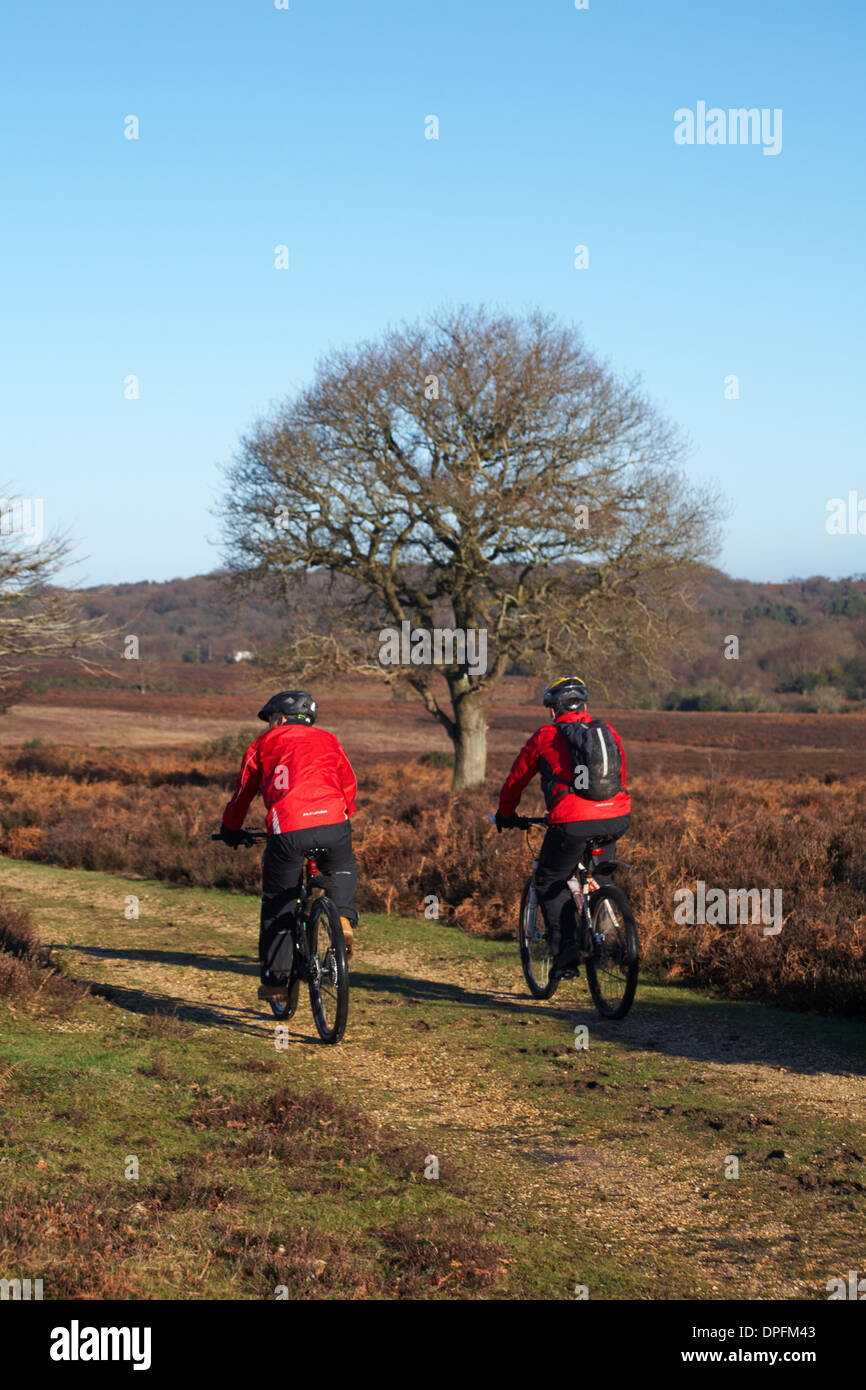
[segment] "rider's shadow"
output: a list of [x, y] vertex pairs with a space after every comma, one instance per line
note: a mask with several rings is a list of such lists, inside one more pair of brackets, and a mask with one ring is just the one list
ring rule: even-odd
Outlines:
[[559, 1006], [548, 1004], [541, 1007], [531, 1000], [518, 998], [503, 991], [472, 991], [451, 983], [426, 980], [422, 978], [368, 973], [352, 970], [350, 978], [353, 989], [364, 989], [374, 993], [392, 993], [418, 1003], [450, 1003], [476, 1009], [483, 1008], [500, 1013], [504, 1010], [511, 1014], [530, 1015], [543, 1014], [544, 1017], [575, 1022], [597, 1017], [593, 1008], [583, 1011], [573, 1006]]
[[58, 943], [56, 949], [74, 952], [102, 959], [113, 959], [192, 967], [212, 971], [223, 971], [259, 977], [258, 962], [251, 956], [241, 956], [221, 955], [216, 957], [197, 952], [184, 952], [159, 949], [107, 947]]
[[126, 987], [76, 976], [76, 982], [87, 986], [93, 995], [104, 998], [118, 1007], [143, 1016], [159, 1015], [185, 1022], [255, 1034], [269, 1038], [273, 1036], [273, 1020], [266, 1020], [261, 1013], [250, 1007], [237, 1007], [226, 1005], [211, 1007], [191, 1003], [185, 998], [164, 993], [156, 994], [138, 988]]
[[537, 1017], [568, 1023], [570, 1033], [578, 1023], [588, 1026], [590, 1037], [601, 1037], [630, 1051], [675, 1056], [724, 1065], [757, 1064], [804, 1075], [831, 1074], [866, 1075], [866, 1024], [861, 1020], [800, 1014], [750, 1001], [735, 1001], [707, 998], [697, 1002], [640, 997], [626, 1019], [614, 1020], [600, 1018], [590, 1000], [568, 1003], [539, 1002], [502, 991], [472, 991], [456, 984], [413, 977], [352, 972], [352, 987], [377, 994], [394, 993], [411, 1002], [444, 1003], [495, 1013]]
[[[76, 975], [76, 981], [86, 986], [92, 994], [106, 999], [120, 1008], [145, 1016], [162, 1015], [181, 1021], [251, 1033], [264, 1037], [273, 1037], [273, 1024], [257, 1008], [225, 1004], [213, 1005], [191, 1003], [187, 997], [103, 980], [99, 981]], [[58, 943], [58, 949], [104, 960], [125, 960], [227, 972], [258, 978], [259, 972], [257, 962], [250, 957], [210, 956], [202, 953], [169, 951], [164, 949], [126, 949]]]

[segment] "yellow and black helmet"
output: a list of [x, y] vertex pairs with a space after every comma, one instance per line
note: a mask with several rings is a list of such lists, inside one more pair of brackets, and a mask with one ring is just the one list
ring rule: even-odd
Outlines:
[[588, 700], [588, 691], [581, 678], [574, 676], [565, 676], [551, 683], [544, 692], [543, 700], [544, 706], [553, 709], [557, 715], [569, 710], [582, 708]]

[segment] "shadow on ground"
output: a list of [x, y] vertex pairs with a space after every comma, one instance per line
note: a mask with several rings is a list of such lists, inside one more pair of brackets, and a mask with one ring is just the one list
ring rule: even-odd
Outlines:
[[[604, 1020], [569, 981], [562, 985], [554, 1001], [537, 1003], [521, 992], [494, 988], [487, 990], [467, 989], [458, 984], [392, 973], [351, 971], [351, 989], [372, 995], [391, 994], [419, 1003], [488, 1011], [499, 1016], [537, 1016], [561, 1022], [570, 1034], [577, 1024], [587, 1024], [591, 1036], [607, 1038], [630, 1050], [683, 1057], [720, 1064], [759, 1064], [805, 1075], [824, 1073], [866, 1075], [866, 1025], [862, 1021], [801, 1014], [757, 1003], [707, 999], [700, 1001], [653, 997], [655, 990], [638, 998], [630, 1014], [623, 1020]], [[180, 1020], [270, 1036], [274, 1022], [254, 1008], [194, 1004], [181, 997], [95, 981], [82, 980], [93, 992], [137, 1013], [173, 1013]], [[64, 949], [108, 962], [113, 959], [234, 973], [245, 978], [258, 977], [258, 963], [245, 956], [219, 956], [162, 949], [121, 949], [109, 947], [74, 945]]]
[[576, 1024], [587, 1024], [591, 1035], [602, 1036], [634, 1051], [649, 1051], [724, 1064], [754, 1063], [804, 1074], [828, 1073], [866, 1075], [866, 1024], [860, 1021], [799, 1014], [757, 1003], [707, 999], [697, 1004], [690, 1000], [638, 998], [630, 1014], [621, 1020], [605, 1020], [575, 992], [575, 985], [563, 985], [553, 1002], [536, 1002], [517, 992], [492, 989], [488, 991], [468, 990], [456, 984], [399, 975], [352, 972], [352, 987], [369, 991], [396, 993], [420, 1003], [440, 1003], [510, 1015], [539, 1015], [567, 1023], [571, 1032]]
[[248, 956], [227, 955], [211, 956], [203, 953], [171, 951], [163, 949], [128, 949], [83, 945], [66, 945], [59, 949], [108, 960], [115, 959], [195, 968], [204, 970], [221, 971], [258, 977], [259, 969], [257, 961]]

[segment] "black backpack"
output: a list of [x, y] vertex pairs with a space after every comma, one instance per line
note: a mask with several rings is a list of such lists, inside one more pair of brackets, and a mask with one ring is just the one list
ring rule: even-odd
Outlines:
[[569, 746], [573, 767], [573, 774], [569, 785], [561, 783], [556, 799], [570, 792], [590, 801], [606, 801], [624, 789], [622, 781], [622, 759], [619, 747], [609, 726], [601, 720], [593, 719], [589, 722], [575, 721], [557, 725], [557, 729]]

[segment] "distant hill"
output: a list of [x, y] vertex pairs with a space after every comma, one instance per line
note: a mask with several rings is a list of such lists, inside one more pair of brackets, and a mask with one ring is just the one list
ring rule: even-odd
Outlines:
[[[866, 699], [866, 580], [859, 577], [837, 581], [816, 577], [770, 585], [734, 579], [709, 568], [700, 582], [695, 622], [681, 647], [666, 657], [672, 677], [632, 691], [629, 699], [616, 702], [638, 706], [690, 709], [787, 709], [832, 711]], [[234, 652], [248, 652], [255, 658], [285, 639], [292, 619], [285, 605], [257, 595], [238, 604], [230, 599], [224, 577], [216, 573], [187, 579], [126, 584], [83, 591], [87, 612], [140, 637], [142, 655], [151, 662], [210, 666], [224, 665]], [[307, 587], [307, 605], [324, 613], [333, 602], [325, 577]], [[724, 654], [732, 636], [739, 642], [739, 658], [727, 659]]]
[[163, 661], [199, 663], [223, 662], [236, 651], [251, 651], [255, 657], [263, 648], [275, 645], [287, 632], [287, 614], [280, 604], [261, 597], [249, 598], [240, 605], [230, 600], [225, 581], [219, 574], [160, 582], [142, 582], [82, 590], [89, 616], [106, 616], [109, 627], [122, 627], [137, 635], [147, 656]]
[[[670, 663], [677, 680], [662, 700], [667, 708], [731, 708], [726, 699], [735, 696], [733, 708], [796, 708], [830, 712], [866, 698], [866, 581], [859, 576], [836, 581], [815, 577], [774, 584], [734, 580], [717, 571], [708, 571], [700, 591], [698, 625], [686, 649]], [[729, 635], [739, 639], [739, 659], [726, 660], [723, 652]]]

